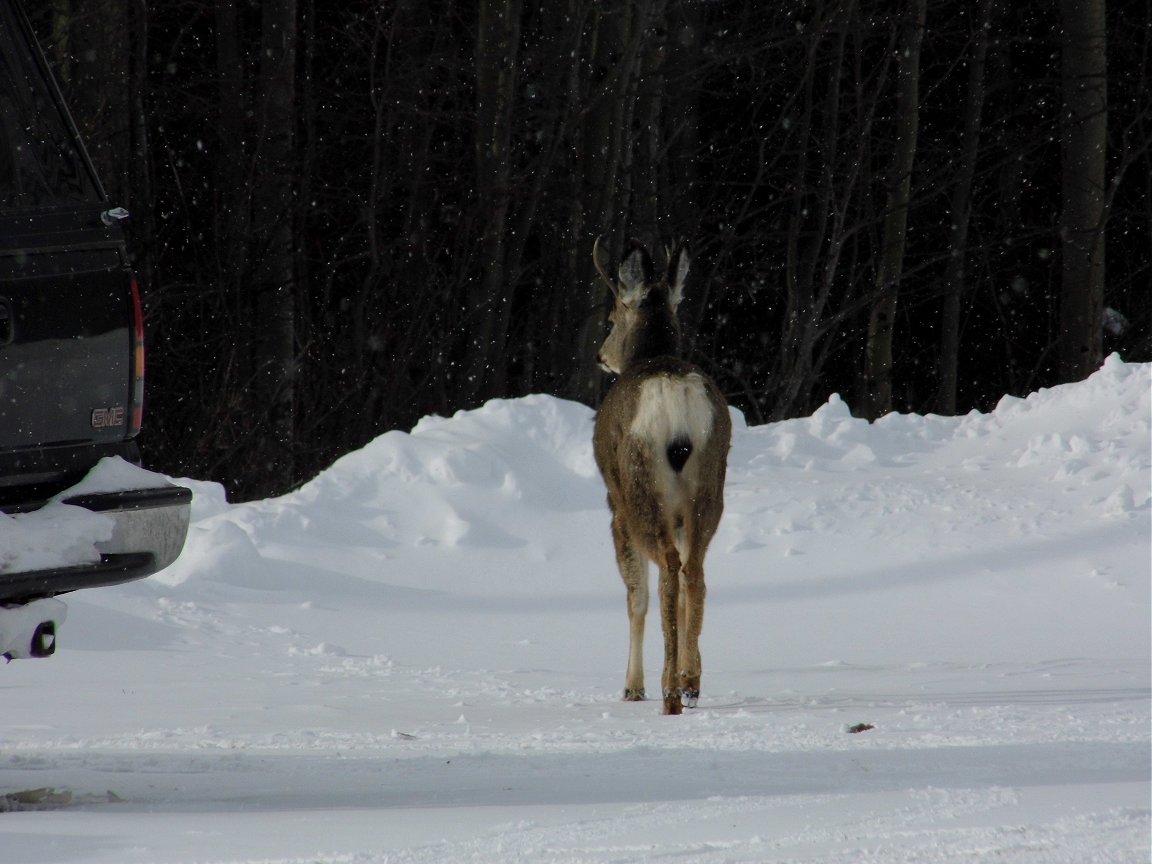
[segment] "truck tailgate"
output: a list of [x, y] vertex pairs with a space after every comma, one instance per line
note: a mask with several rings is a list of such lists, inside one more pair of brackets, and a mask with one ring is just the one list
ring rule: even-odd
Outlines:
[[131, 275], [114, 249], [94, 249], [54, 255], [0, 256], [0, 450], [123, 440], [129, 427], [133, 376]]

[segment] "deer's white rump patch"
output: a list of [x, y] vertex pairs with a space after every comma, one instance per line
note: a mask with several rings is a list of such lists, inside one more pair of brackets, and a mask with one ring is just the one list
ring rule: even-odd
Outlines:
[[678, 438], [689, 438], [694, 448], [699, 448], [711, 434], [713, 423], [713, 411], [702, 376], [693, 373], [683, 376], [662, 375], [645, 380], [642, 385], [635, 416], [629, 428], [631, 434], [661, 448]]

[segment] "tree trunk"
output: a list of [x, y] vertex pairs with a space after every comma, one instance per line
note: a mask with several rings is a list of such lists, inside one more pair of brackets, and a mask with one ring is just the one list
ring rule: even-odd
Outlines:
[[469, 331], [468, 358], [461, 389], [467, 403], [505, 394], [507, 365], [506, 346], [514, 288], [506, 268], [506, 233], [511, 196], [511, 128], [520, 38], [521, 0], [481, 0], [477, 12], [477, 37], [475, 55], [477, 129], [476, 136], [476, 185], [478, 202], [484, 225], [480, 248], [482, 273], [472, 292], [470, 310], [476, 323]]
[[661, 83], [663, 87], [668, 87], [668, 79], [674, 79], [675, 97], [666, 101], [665, 111], [669, 130], [667, 145], [667, 163], [671, 184], [665, 204], [676, 232], [691, 234], [702, 220], [698, 161], [701, 147], [700, 97], [702, 90], [702, 68], [705, 62], [702, 47], [704, 39], [704, 11], [698, 3], [671, 3], [668, 8], [669, 34], [665, 47], [667, 71]]
[[294, 416], [296, 357], [295, 322], [295, 279], [293, 231], [295, 171], [294, 158], [296, 23], [296, 0], [278, 0], [263, 6], [258, 119], [258, 148], [263, 176], [256, 186], [253, 230], [257, 261], [254, 277], [256, 292], [255, 348], [257, 412], [267, 418], [260, 445], [254, 492], [263, 496], [286, 490], [294, 480]]
[[152, 185], [152, 150], [148, 132], [146, 102], [148, 62], [147, 0], [136, 0], [131, 16], [131, 52], [129, 74], [129, 102], [131, 141], [131, 163], [129, 169], [128, 209], [137, 215], [130, 230], [143, 252], [137, 260], [136, 271], [146, 286], [153, 286], [155, 282], [157, 252], [153, 217], [154, 197]]
[[[637, 138], [634, 144], [631, 219], [631, 234], [645, 242], [650, 249], [658, 249], [665, 240], [661, 233], [661, 225], [665, 221], [663, 172], [666, 144], [662, 123], [665, 107], [665, 89], [664, 64], [667, 51], [665, 27], [651, 27], [651, 34], [646, 33], [641, 52], [635, 111], [635, 126]], [[647, 13], [649, 21], [662, 22], [666, 19], [666, 0], [652, 0]]]
[[[797, 139], [802, 145], [795, 161], [794, 175], [791, 179], [791, 201], [787, 233], [785, 261], [785, 287], [786, 309], [771, 403], [769, 410], [772, 419], [787, 417], [801, 378], [806, 374], [811, 353], [806, 353], [806, 337], [814, 330], [816, 323], [813, 319], [813, 284], [802, 265], [801, 240], [806, 218], [809, 212], [807, 197], [811, 193], [808, 187], [809, 159], [815, 149], [808, 146], [812, 133], [816, 68], [822, 31], [817, 29], [808, 47], [807, 64], [802, 87], [803, 93]], [[837, 66], [834, 71], [829, 90], [829, 103], [833, 100], [839, 88], [840, 70]], [[834, 128], [837, 117], [830, 111], [825, 111], [826, 129]], [[818, 216], [825, 216], [827, 208], [817, 208]], [[823, 239], [822, 234], [817, 234], [818, 242]]]
[[[216, 125], [220, 151], [215, 167], [218, 196], [214, 215], [216, 222], [216, 277], [222, 290], [231, 296], [242, 291], [248, 264], [247, 243], [251, 209], [252, 182], [249, 174], [250, 156], [246, 147], [249, 114], [245, 97], [244, 65], [241, 52], [241, 37], [236, 0], [219, 0], [215, 8], [216, 63], [218, 102]], [[230, 297], [232, 303], [238, 302], [240, 297]]]
[[[801, 120], [797, 140], [804, 143], [797, 162], [786, 248], [786, 314], [769, 417], [775, 421], [795, 415], [798, 404], [805, 402], [815, 376], [814, 359], [819, 333], [825, 323], [823, 311], [833, 279], [823, 280], [823, 266], [835, 271], [838, 254], [835, 247], [843, 235], [842, 208], [837, 200], [837, 180], [842, 178], [847, 189], [852, 187], [856, 174], [838, 178], [840, 147], [849, 142], [841, 134], [841, 80], [844, 74], [845, 49], [854, 3], [849, 1], [829, 10], [827, 27], [832, 31], [831, 50], [824, 75], [826, 91], [822, 106], [815, 106], [813, 94], [825, 28], [815, 28], [809, 50]], [[808, 189], [809, 153], [818, 161], [821, 179], [819, 190]], [[819, 150], [808, 146], [806, 142], [817, 140], [812, 128], [814, 120], [823, 126]], [[811, 241], [801, 245], [801, 234], [809, 213], [815, 214], [807, 231]], [[822, 283], [817, 297], [817, 279]]]
[[593, 239], [604, 235], [606, 248], [613, 254], [622, 249], [631, 193], [632, 123], [636, 106], [643, 43], [651, 2], [597, 5], [592, 16], [593, 37], [589, 50], [587, 73], [595, 83], [588, 88], [588, 112], [581, 133], [579, 161], [584, 180], [578, 187], [579, 200], [573, 204], [572, 239], [574, 246], [575, 281], [569, 299], [571, 315], [565, 324], [574, 328], [572, 372], [564, 395], [595, 405], [604, 377], [595, 363], [595, 355], [603, 338], [606, 290], [596, 275], [591, 257]]
[[901, 279], [911, 190], [911, 176], [916, 149], [919, 121], [920, 50], [925, 26], [926, 0], [909, 0], [898, 62], [898, 95], [894, 147], [887, 179], [888, 189], [880, 255], [875, 282], [876, 296], [870, 316], [867, 333], [865, 380], [866, 393], [865, 416], [872, 421], [892, 410], [893, 340], [899, 285]]
[[1061, 70], [1063, 101], [1061, 188], [1063, 204], [1060, 222], [1062, 264], [1059, 351], [1061, 379], [1067, 381], [1081, 380], [1096, 370], [1102, 361], [1102, 334], [1105, 263], [1105, 161], [1107, 141], [1107, 106], [1105, 0], [1061, 0], [1060, 8], [1063, 31]]
[[944, 304], [942, 323], [940, 374], [940, 387], [937, 399], [937, 411], [943, 415], [956, 414], [960, 346], [961, 314], [972, 190], [980, 137], [985, 85], [985, 70], [992, 17], [997, 0], [980, 0], [972, 57], [969, 62], [968, 91], [959, 168], [950, 199], [951, 224], [949, 234], [949, 255], [943, 280]]

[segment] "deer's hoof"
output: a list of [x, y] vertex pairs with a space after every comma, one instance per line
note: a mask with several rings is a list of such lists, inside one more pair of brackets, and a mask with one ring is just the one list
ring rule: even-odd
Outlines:
[[645, 701], [646, 697], [644, 688], [625, 688], [623, 696], [623, 701], [630, 702], [634, 702]]
[[683, 707], [679, 690], [678, 691], [665, 692], [664, 699], [664, 715], [674, 716], [682, 714]]
[[692, 709], [697, 708], [699, 697], [699, 690], [693, 689], [683, 689], [681, 692], [681, 696], [685, 707]]

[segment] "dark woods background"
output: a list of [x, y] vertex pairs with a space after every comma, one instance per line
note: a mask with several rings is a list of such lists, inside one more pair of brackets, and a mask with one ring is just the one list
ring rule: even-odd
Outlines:
[[765, 2], [761, 0], [427, 0], [231, 2], [28, 0], [28, 6], [114, 203], [130, 208], [131, 250], [145, 289], [150, 343], [145, 450], [150, 465], [170, 473], [222, 480], [237, 499], [281, 492], [383, 431], [495, 398], [544, 391], [595, 404], [604, 382], [592, 361], [603, 327], [606, 293], [594, 276], [590, 250], [599, 233], [617, 251], [629, 234], [660, 247], [681, 234], [692, 239], [695, 260], [683, 311], [687, 349], [753, 423], [804, 415], [838, 391], [861, 417], [894, 411], [959, 413], [1090, 373], [1108, 351], [1136, 361], [1152, 357], [1152, 117], [1148, 84], [1152, 26], [1148, 3], [1060, 0]]

